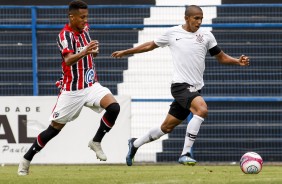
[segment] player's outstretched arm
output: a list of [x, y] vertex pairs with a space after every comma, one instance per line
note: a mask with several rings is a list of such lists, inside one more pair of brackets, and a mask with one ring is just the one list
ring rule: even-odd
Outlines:
[[227, 54], [225, 54], [222, 50], [219, 54], [215, 55], [216, 59], [220, 62], [218, 63], [224, 64], [237, 65], [244, 66], [248, 66], [250, 65], [249, 58], [248, 56], [242, 55], [241, 54], [240, 58], [234, 58], [230, 56]]
[[124, 56], [137, 53], [141, 53], [150, 51], [158, 47], [154, 42], [155, 41], [149, 41], [151, 42], [147, 42], [140, 45], [139, 46], [124, 50], [116, 51], [111, 54], [111, 57], [118, 58], [120, 58]]

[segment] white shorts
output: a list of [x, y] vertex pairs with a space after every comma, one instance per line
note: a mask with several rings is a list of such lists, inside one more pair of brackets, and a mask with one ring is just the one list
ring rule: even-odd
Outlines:
[[57, 100], [57, 102], [49, 119], [50, 121], [54, 121], [61, 124], [65, 124], [68, 122], [75, 120], [79, 115], [83, 107], [84, 106], [88, 107], [95, 111], [95, 112], [99, 113], [103, 111], [103, 109], [100, 105], [100, 102], [102, 98], [108, 94], [111, 94], [111, 91], [107, 88], [100, 85], [100, 83], [96, 82], [90, 87], [75, 91], [62, 91]]

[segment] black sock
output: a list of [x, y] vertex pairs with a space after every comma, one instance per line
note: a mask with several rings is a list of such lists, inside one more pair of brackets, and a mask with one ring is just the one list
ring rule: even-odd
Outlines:
[[101, 120], [99, 129], [98, 129], [94, 138], [93, 139], [94, 142], [101, 142], [106, 133], [110, 131], [111, 127], [109, 127], [106, 125], [105, 124], [102, 119], [104, 118], [104, 116]]
[[40, 133], [37, 138], [34, 142], [33, 144], [24, 156], [24, 158], [30, 161], [33, 159], [34, 155], [40, 151], [47, 143], [50, 140], [58, 134], [61, 131], [56, 129], [51, 126], [49, 126], [46, 130]]
[[112, 103], [114, 104], [110, 104], [106, 109], [106, 111], [105, 113], [101, 119], [100, 124], [100, 126], [96, 133], [95, 137], [93, 139], [94, 142], [101, 142], [106, 133], [109, 132], [114, 125], [120, 110], [120, 107], [118, 103]]

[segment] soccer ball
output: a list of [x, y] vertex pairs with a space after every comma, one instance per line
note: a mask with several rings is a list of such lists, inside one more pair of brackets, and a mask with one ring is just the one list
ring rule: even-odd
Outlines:
[[246, 174], [258, 174], [262, 169], [263, 161], [260, 155], [254, 152], [247, 152], [241, 157], [240, 162], [240, 167], [242, 171]]

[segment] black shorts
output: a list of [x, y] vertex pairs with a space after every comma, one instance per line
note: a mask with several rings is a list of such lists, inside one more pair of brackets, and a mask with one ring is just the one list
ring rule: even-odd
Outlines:
[[193, 86], [186, 83], [176, 83], [171, 85], [171, 93], [174, 98], [174, 100], [170, 106], [169, 114], [175, 117], [180, 120], [185, 120], [190, 113], [190, 109], [191, 103], [194, 98], [198, 96], [201, 96], [199, 91], [194, 90], [194, 88]]

